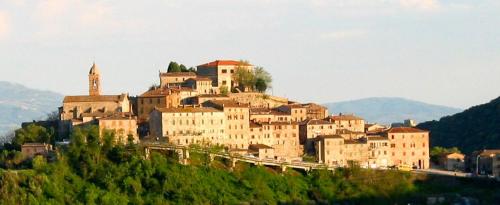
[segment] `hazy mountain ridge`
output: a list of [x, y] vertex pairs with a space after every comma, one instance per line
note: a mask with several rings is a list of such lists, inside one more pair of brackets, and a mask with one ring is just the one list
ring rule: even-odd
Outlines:
[[352, 113], [364, 118], [368, 122], [375, 122], [388, 125], [394, 122], [401, 122], [406, 119], [413, 119], [419, 122], [421, 122], [440, 119], [441, 117], [454, 114], [462, 111], [461, 109], [450, 107], [430, 104], [404, 98], [390, 97], [373, 97], [369, 98], [366, 98], [355, 100], [323, 104], [328, 108], [330, 113], [336, 114], [341, 113]]
[[22, 122], [42, 119], [49, 113], [56, 110], [61, 104], [63, 96], [57, 93], [49, 91], [45, 91], [29, 88], [19, 84], [2, 81], [0, 81], [0, 135], [2, 135], [21, 125]]
[[441, 118], [439, 121], [431, 121], [422, 123], [417, 126], [420, 128], [425, 129], [430, 131], [430, 135], [431, 145], [435, 146], [452, 147], [457, 147], [464, 152], [469, 153], [476, 150], [485, 149], [500, 149], [500, 97], [481, 105], [474, 106], [460, 113], [454, 115]]

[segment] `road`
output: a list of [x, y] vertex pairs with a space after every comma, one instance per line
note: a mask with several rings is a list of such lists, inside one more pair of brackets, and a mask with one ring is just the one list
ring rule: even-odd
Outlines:
[[459, 172], [449, 171], [434, 169], [427, 169], [425, 170], [414, 170], [411, 172], [418, 173], [423, 173], [427, 174], [442, 175], [446, 176], [463, 177], [471, 177], [471, 174], [469, 173]]

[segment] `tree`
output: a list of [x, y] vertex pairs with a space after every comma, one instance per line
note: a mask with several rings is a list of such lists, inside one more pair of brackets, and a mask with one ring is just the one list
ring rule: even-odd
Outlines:
[[53, 130], [48, 130], [44, 127], [33, 124], [31, 124], [23, 128], [21, 128], [15, 131], [15, 135], [12, 141], [13, 145], [17, 148], [20, 148], [21, 145], [25, 143], [31, 142], [46, 143], [50, 143], [53, 137]]
[[197, 71], [195, 67], [191, 67], [187, 70], [190, 72], [195, 72], [196, 74]]
[[59, 112], [57, 111], [53, 111], [49, 113], [48, 112], [46, 119], [48, 121], [55, 121], [59, 120]]
[[178, 63], [171, 61], [169, 64], [167, 71], [167, 72], [171, 73], [172, 72], [181, 72], [181, 69], [179, 65], [178, 64]]
[[181, 64], [180, 63], [179, 69], [180, 67], [181, 72], [189, 72], [189, 71], [185, 65]]
[[260, 92], [264, 92], [266, 91], [268, 87], [267, 84], [264, 79], [258, 78], [256, 81], [255, 86], [256, 90]]
[[254, 88], [255, 84], [255, 77], [253, 71], [246, 68], [242, 66], [237, 66], [235, 70], [234, 77], [235, 80], [243, 91], [247, 90], [248, 89], [252, 90]]
[[254, 70], [254, 74], [256, 81], [255, 80], [256, 85], [255, 85], [257, 88], [257, 82], [260, 81], [259, 84], [263, 85], [267, 85], [265, 87], [265, 90], [260, 91], [263, 92], [269, 88], [271, 87], [272, 80], [272, 76], [262, 67], [256, 67]]
[[220, 93], [223, 95], [227, 95], [229, 91], [227, 86], [220, 86]]

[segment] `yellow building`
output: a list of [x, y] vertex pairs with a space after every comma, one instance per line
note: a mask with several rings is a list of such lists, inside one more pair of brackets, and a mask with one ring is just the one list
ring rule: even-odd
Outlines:
[[290, 115], [291, 115], [291, 120], [294, 122], [301, 122], [307, 119], [307, 109], [303, 106], [299, 104], [291, 104], [287, 105], [283, 105], [276, 108], [278, 111], [286, 113]]
[[323, 120], [315, 119], [309, 119], [300, 123], [299, 128], [299, 133], [300, 144], [304, 145], [304, 148], [305, 152], [310, 153], [314, 153], [314, 140], [317, 136], [324, 135], [331, 135], [336, 134], [336, 125], [331, 122]]
[[336, 124], [338, 129], [346, 129], [351, 131], [360, 132], [364, 132], [365, 130], [365, 123], [364, 119], [361, 118], [354, 115], [348, 115], [340, 114], [336, 116], [330, 116], [325, 119]]
[[212, 101], [208, 101], [203, 104], [203, 106], [208, 107], [212, 107], [221, 111], [223, 111], [226, 119], [225, 129], [227, 137], [227, 143], [225, 143], [228, 147], [236, 149], [247, 149], [249, 144], [249, 132], [250, 128], [249, 111], [250, 109], [248, 104], [239, 103], [235, 101], [229, 100], [214, 100]]
[[160, 87], [162, 88], [171, 87], [175, 87], [180, 86], [187, 80], [191, 78], [196, 78], [196, 73], [192, 72], [172, 72], [168, 73], [161, 73], [159, 74], [160, 80]]
[[144, 122], [149, 120], [149, 114], [153, 111], [155, 107], [162, 108], [178, 107], [181, 103], [181, 99], [180, 94], [177, 89], [163, 88], [159, 88], [147, 91], [139, 96], [138, 95], [137, 102], [137, 108], [139, 120], [140, 122]]
[[245, 69], [250, 71], [254, 69], [254, 66], [250, 64], [244, 62], [231, 60], [218, 60], [211, 62], [197, 66], [197, 72], [199, 76], [207, 77], [212, 79], [212, 83], [213, 87], [220, 88], [224, 86], [230, 91], [238, 86], [238, 83], [234, 81], [234, 77], [233, 75], [236, 71], [237, 68]]
[[115, 135], [115, 142], [125, 144], [129, 142], [129, 136], [134, 143], [139, 143], [139, 138], [137, 132], [138, 127], [137, 124], [137, 117], [132, 115], [132, 113], [116, 113], [112, 115], [98, 119], [99, 131], [101, 138], [105, 131], [112, 131]]
[[430, 165], [429, 148], [429, 132], [415, 128], [405, 127], [396, 127], [388, 130], [383, 134], [389, 139], [391, 154], [392, 161], [396, 166], [401, 165], [408, 165], [418, 169], [428, 169]]
[[225, 116], [223, 111], [208, 107], [179, 107], [175, 108], [156, 108], [150, 115], [150, 132], [152, 137], [166, 137], [169, 143], [178, 145], [201, 144], [221, 145], [225, 143], [226, 134], [225, 131], [226, 123]]

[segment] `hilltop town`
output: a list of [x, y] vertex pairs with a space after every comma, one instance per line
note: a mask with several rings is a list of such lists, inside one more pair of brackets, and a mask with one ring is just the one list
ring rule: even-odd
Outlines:
[[[65, 96], [59, 111], [58, 133], [63, 136], [76, 127], [91, 124], [98, 125], [100, 134], [107, 131], [114, 132], [118, 143], [126, 143], [130, 141], [137, 143], [147, 140], [165, 141], [167, 144], [179, 146], [199, 145], [223, 147], [226, 152], [255, 158], [289, 162], [298, 161], [311, 161], [331, 167], [344, 167], [356, 164], [365, 168], [410, 167], [416, 169], [427, 169], [429, 165], [429, 132], [409, 126], [389, 127], [377, 124], [368, 124], [361, 117], [350, 114], [329, 115], [329, 111], [323, 106], [309, 102], [295, 102], [282, 97], [272, 96], [265, 93], [268, 83], [262, 79], [255, 80], [255, 70], [269, 74], [245, 61], [217, 60], [197, 66], [196, 70], [175, 69], [159, 73], [159, 86], [153, 86], [140, 95], [133, 97], [127, 94], [107, 95], [102, 94], [101, 77], [100, 68], [94, 63], [90, 69], [88, 76], [89, 95], [80, 96]], [[253, 83], [246, 82], [253, 77]]]

